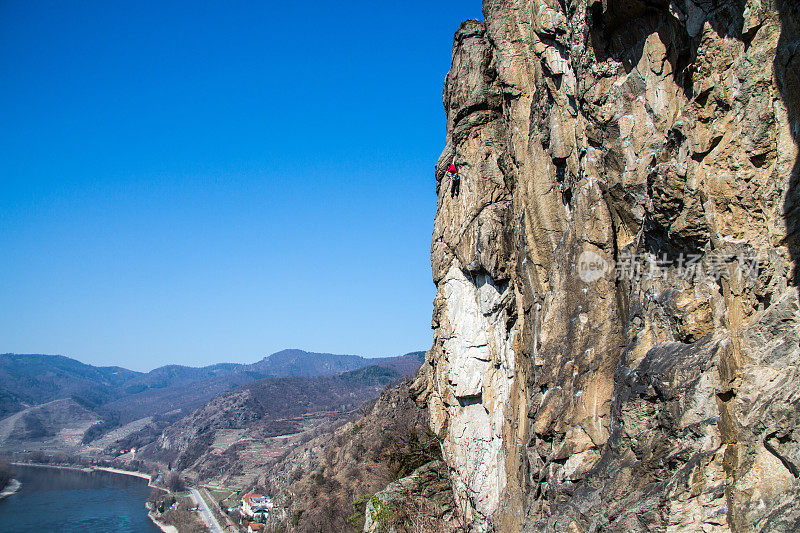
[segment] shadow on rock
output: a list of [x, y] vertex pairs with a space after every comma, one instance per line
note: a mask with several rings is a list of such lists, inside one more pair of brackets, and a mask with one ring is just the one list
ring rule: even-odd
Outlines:
[[[787, 109], [792, 136], [796, 144], [800, 145], [800, 7], [795, 0], [779, 0], [778, 7], [782, 25], [774, 66], [775, 74], [780, 94]], [[796, 159], [791, 174], [784, 205], [784, 214], [786, 225], [786, 243], [795, 268], [792, 274], [792, 284], [800, 290], [800, 160]]]

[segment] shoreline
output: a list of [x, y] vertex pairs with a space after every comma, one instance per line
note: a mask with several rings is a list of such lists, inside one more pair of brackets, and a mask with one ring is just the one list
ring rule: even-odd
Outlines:
[[77, 471], [87, 473], [93, 470], [89, 467], [84, 467], [65, 465], [55, 465], [39, 463], [11, 462], [11, 465], [14, 466], [35, 467], [40, 468], [46, 468]]
[[150, 475], [135, 471], [124, 470], [111, 467], [100, 467], [96, 466], [88, 467], [84, 467], [65, 465], [54, 465], [38, 463], [13, 462], [11, 466], [18, 466], [44, 468], [48, 468], [66, 470], [88, 473], [99, 471], [121, 475], [125, 475], [142, 479], [147, 480], [148, 487], [162, 489], [153, 484], [153, 479]]
[[179, 530], [174, 526], [166, 524], [158, 520], [153, 512], [149, 510], [148, 516], [153, 523], [164, 533], [179, 533]]
[[17, 492], [21, 486], [21, 484], [17, 479], [12, 479], [3, 489], [0, 493], [0, 501], [1, 501]]
[[123, 475], [126, 475], [148, 480], [148, 482], [152, 482], [152, 476], [140, 472], [134, 471], [124, 470], [111, 467], [91, 467], [91, 471], [101, 471]]

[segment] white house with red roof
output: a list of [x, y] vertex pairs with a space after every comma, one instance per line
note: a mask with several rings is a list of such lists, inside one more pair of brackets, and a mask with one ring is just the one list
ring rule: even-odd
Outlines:
[[246, 494], [242, 499], [242, 503], [241, 507], [242, 513], [251, 518], [258, 514], [267, 514], [270, 512], [274, 505], [271, 498], [258, 494]]

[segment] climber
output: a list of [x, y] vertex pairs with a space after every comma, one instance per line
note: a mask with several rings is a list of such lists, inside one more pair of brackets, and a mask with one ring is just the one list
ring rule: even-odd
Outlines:
[[454, 160], [448, 167], [446, 172], [450, 174], [451, 178], [451, 197], [455, 197], [459, 195], [460, 189], [460, 179], [458, 171]]

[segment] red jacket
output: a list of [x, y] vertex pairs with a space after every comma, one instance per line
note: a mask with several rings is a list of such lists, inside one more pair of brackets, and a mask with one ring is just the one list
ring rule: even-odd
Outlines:
[[447, 172], [452, 173], [457, 173], [457, 169], [455, 165], [451, 163], [449, 167], [447, 168]]

